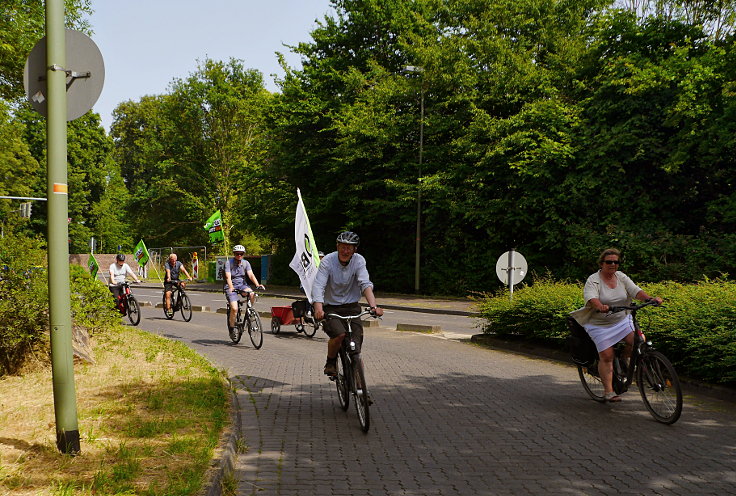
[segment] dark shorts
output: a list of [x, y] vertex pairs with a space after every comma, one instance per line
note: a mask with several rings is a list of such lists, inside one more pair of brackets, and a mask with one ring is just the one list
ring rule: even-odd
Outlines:
[[164, 288], [165, 292], [167, 292], [174, 291], [179, 281], [168, 281], [164, 283]]
[[[346, 304], [336, 306], [330, 305], [323, 305], [325, 315], [332, 313], [343, 316], [356, 315], [361, 313], [362, 309], [359, 303]], [[347, 321], [327, 318], [323, 327], [325, 333], [331, 338], [333, 338], [346, 333], [347, 327]], [[352, 321], [351, 327], [358, 353], [363, 341], [363, 328], [361, 319], [356, 319]]]
[[229, 291], [229, 288], [224, 288], [224, 294], [228, 302], [238, 301], [239, 297], [239, 291], [253, 291], [248, 285], [243, 285], [241, 286], [234, 286], [235, 291], [233, 292]]

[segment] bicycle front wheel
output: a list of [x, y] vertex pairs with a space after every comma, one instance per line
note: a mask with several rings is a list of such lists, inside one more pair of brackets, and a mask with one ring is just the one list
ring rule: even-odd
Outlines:
[[335, 381], [339, 403], [343, 411], [347, 411], [349, 404], [349, 394], [350, 372], [348, 359], [344, 350], [340, 348], [336, 363], [337, 373], [335, 377]]
[[255, 349], [260, 349], [263, 343], [263, 333], [261, 320], [259, 314], [252, 308], [247, 309], [247, 326], [250, 339]]
[[637, 370], [637, 382], [641, 395], [646, 407], [652, 416], [659, 422], [666, 424], [672, 424], [678, 420], [682, 411], [683, 402], [681, 386], [676, 372], [672, 364], [662, 353], [655, 351], [648, 351], [641, 357]]
[[163, 309], [166, 319], [170, 320], [173, 318], [174, 314], [174, 298], [173, 293], [172, 291], [171, 300], [171, 308], [167, 309], [166, 306], [166, 292], [164, 292], [162, 301], [163, 303]]
[[137, 326], [139, 323], [141, 318], [139, 305], [137, 301], [134, 296], [130, 295], [128, 298], [127, 305], [128, 309], [127, 314], [128, 318], [132, 325]]
[[578, 365], [578, 371], [581, 382], [585, 390], [592, 399], [599, 402], [605, 402], [605, 390], [597, 369], [597, 361], [589, 367]]
[[354, 355], [352, 361], [355, 385], [355, 405], [361, 427], [364, 433], [368, 432], [370, 425], [369, 407], [370, 403], [370, 398], [367, 385], [365, 380], [364, 371], [362, 364], [362, 358], [358, 355]]
[[191, 321], [192, 315], [192, 309], [190, 300], [186, 294], [182, 292], [180, 300], [180, 311], [183, 319], [187, 322]]

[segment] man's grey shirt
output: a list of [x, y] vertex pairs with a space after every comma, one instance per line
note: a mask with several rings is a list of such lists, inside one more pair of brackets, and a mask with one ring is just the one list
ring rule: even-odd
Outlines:
[[319, 268], [312, 287], [312, 302], [319, 302], [329, 305], [339, 305], [359, 302], [362, 294], [365, 289], [373, 286], [367, 270], [365, 258], [355, 252], [346, 267], [340, 263], [337, 252], [332, 252], [324, 257], [320, 263]]

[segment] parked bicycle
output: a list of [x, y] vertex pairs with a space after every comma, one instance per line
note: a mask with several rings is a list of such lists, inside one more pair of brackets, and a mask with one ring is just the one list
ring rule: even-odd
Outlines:
[[[678, 420], [681, 414], [683, 404], [682, 391], [678, 376], [671, 362], [660, 352], [655, 350], [651, 341], [645, 341], [637, 319], [637, 312], [644, 307], [653, 305], [658, 306], [655, 301], [651, 300], [637, 305], [611, 307], [609, 312], [631, 311], [634, 327], [634, 345], [628, 365], [623, 355], [624, 346], [620, 342], [614, 349], [615, 353], [613, 371], [613, 388], [616, 394], [621, 394], [627, 391], [635, 377], [643, 401], [647, 409], [656, 420], [665, 424], [672, 424]], [[587, 393], [597, 402], [605, 402], [604, 389], [598, 370], [598, 359], [591, 363], [585, 364], [577, 363], [580, 380]]]
[[192, 309], [191, 302], [185, 291], [185, 287], [186, 285], [184, 281], [172, 281], [173, 288], [171, 292], [171, 306], [167, 310], [166, 303], [166, 290], [163, 291], [163, 309], [165, 316], [168, 320], [171, 320], [176, 312], [180, 311], [184, 321], [189, 322], [192, 317]]
[[127, 316], [131, 324], [135, 326], [139, 324], [141, 316], [139, 304], [132, 293], [129, 282], [126, 281], [117, 285], [121, 288], [118, 300], [117, 307], [123, 316]]
[[350, 396], [353, 396], [360, 424], [364, 433], [368, 432], [370, 425], [369, 405], [373, 404], [366, 383], [362, 359], [353, 338], [352, 321], [367, 315], [378, 318], [369, 308], [359, 314], [351, 316], [342, 316], [331, 313], [326, 315], [326, 319], [334, 318], [347, 321], [347, 331], [338, 354], [337, 367], [337, 374], [329, 378], [336, 383], [337, 394], [340, 405], [344, 412], [349, 408]]
[[[257, 300], [259, 294], [249, 291], [239, 291], [238, 306], [235, 323], [235, 327], [231, 328], [229, 326], [230, 305], [227, 306], [227, 322], [229, 335], [234, 344], [238, 344], [246, 329], [255, 349], [260, 349], [263, 343], [263, 330], [261, 320], [251, 301], [250, 295], [252, 292], [255, 296], [253, 300]], [[264, 288], [259, 286], [258, 289]]]

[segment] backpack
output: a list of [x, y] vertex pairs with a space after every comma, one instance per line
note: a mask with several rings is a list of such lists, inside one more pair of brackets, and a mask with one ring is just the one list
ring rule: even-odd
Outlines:
[[294, 301], [291, 305], [293, 314], [295, 318], [298, 318], [306, 316], [308, 311], [312, 311], [312, 306], [307, 299]]
[[568, 315], [567, 322], [570, 333], [567, 338], [567, 342], [572, 360], [575, 364], [585, 367], [591, 367], [598, 359], [598, 353], [595, 344], [583, 327], [572, 317]]

